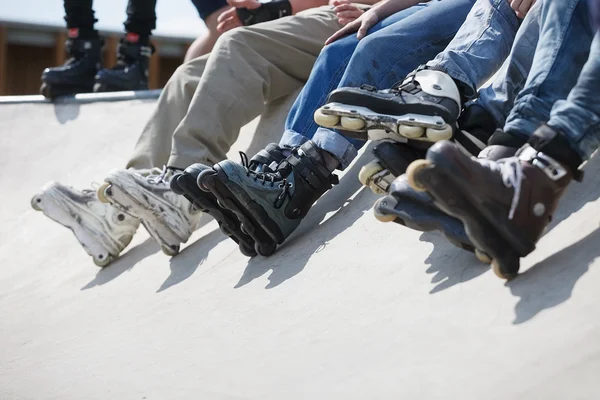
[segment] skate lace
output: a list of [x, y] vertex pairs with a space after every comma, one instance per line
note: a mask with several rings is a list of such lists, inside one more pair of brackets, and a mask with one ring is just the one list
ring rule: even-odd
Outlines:
[[152, 173], [147, 176], [146, 179], [149, 184], [162, 184], [160, 183], [168, 184], [167, 176], [168, 172], [167, 166], [163, 166], [162, 170], [158, 169], [159, 168], [152, 170], [155, 171], [162, 171], [158, 174], [152, 174]]
[[293, 186], [292, 182], [288, 182], [287, 178], [283, 178], [279, 172], [264, 171], [256, 169], [252, 169], [248, 157], [244, 152], [240, 151], [241, 163], [246, 171], [246, 176], [249, 177], [252, 175], [255, 182], [259, 182], [263, 185], [269, 184], [273, 188], [277, 182], [279, 182], [278, 187], [281, 191], [278, 195], [274, 202], [274, 207], [279, 208], [283, 204], [286, 198], [290, 197], [290, 190]]
[[508, 220], [512, 220], [520, 199], [521, 185], [523, 174], [521, 163], [517, 157], [509, 157], [511, 158], [502, 159], [495, 162], [491, 160], [478, 159], [479, 163], [487, 167], [493, 171], [499, 172], [502, 178], [503, 183], [505, 187], [514, 189], [511, 205], [508, 216]]

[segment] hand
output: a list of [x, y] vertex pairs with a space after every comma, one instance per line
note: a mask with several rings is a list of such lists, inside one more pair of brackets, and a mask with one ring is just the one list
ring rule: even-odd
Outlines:
[[238, 16], [236, 9], [239, 8], [255, 9], [261, 6], [260, 2], [256, 0], [227, 0], [227, 2], [232, 8], [220, 14], [217, 19], [218, 24], [217, 29], [218, 32], [223, 33], [232, 29], [243, 25]]
[[348, 0], [331, 0], [330, 3], [334, 8], [339, 23], [344, 26], [360, 17], [364, 12], [364, 11], [352, 3]]
[[377, 13], [377, 8], [372, 8], [365, 12], [356, 19], [351, 22], [347, 23], [344, 27], [339, 30], [326, 40], [325, 45], [327, 45], [337, 40], [342, 37], [346, 36], [351, 33], [357, 32], [357, 37], [359, 41], [366, 36], [368, 30], [377, 23], [379, 22], [380, 18]]
[[507, 0], [511, 2], [510, 3], [511, 8], [514, 10], [518, 18], [524, 18], [533, 5], [536, 3], [536, 0]]

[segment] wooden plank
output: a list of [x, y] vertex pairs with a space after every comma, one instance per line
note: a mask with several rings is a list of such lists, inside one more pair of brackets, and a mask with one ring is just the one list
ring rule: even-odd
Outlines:
[[8, 56], [7, 33], [7, 28], [4, 26], [0, 26], [0, 95], [7, 95], [7, 76]]
[[67, 58], [65, 42], [67, 38], [66, 32], [61, 30], [61, 31], [55, 34], [55, 56], [54, 65], [57, 66], [64, 64]]
[[107, 38], [106, 43], [104, 54], [104, 66], [107, 68], [112, 68], [116, 64], [117, 58], [117, 49], [119, 42], [119, 37], [115, 35], [112, 35]]
[[150, 60], [149, 81], [149, 89], [158, 89], [160, 85], [160, 57], [158, 53], [158, 48], [156, 43], [154, 43], [156, 48], [156, 52], [152, 56]]

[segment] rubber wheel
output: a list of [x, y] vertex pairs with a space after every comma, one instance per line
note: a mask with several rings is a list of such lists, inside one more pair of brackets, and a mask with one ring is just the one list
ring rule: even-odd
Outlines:
[[409, 138], [419, 138], [423, 136], [425, 132], [424, 128], [420, 127], [405, 125], [401, 125], [398, 130], [398, 133], [402, 136]]
[[107, 182], [104, 182], [97, 190], [97, 196], [100, 202], [107, 204], [111, 204], [110, 203], [108, 196], [107, 198], [106, 191], [110, 189], [111, 184]]
[[262, 256], [267, 257], [271, 255], [276, 251], [277, 245], [274, 243], [267, 244], [263, 244], [255, 243], [255, 247], [256, 253]]
[[206, 179], [215, 179], [211, 177], [217, 173], [211, 168], [203, 171], [199, 174], [197, 180], [197, 184], [200, 189], [205, 192], [210, 192], [210, 190], [205, 184]]
[[486, 253], [478, 249], [476, 249], [475, 252], [475, 254], [478, 260], [485, 264], [491, 264], [492, 260], [490, 256]]
[[408, 167], [406, 171], [406, 174], [409, 185], [417, 192], [425, 192], [426, 188], [419, 183], [418, 179], [417, 174], [424, 169], [429, 167], [433, 164], [430, 161], [421, 159], [422, 160], [417, 160], [412, 162]]
[[342, 127], [349, 130], [358, 131], [362, 130], [365, 126], [365, 121], [359, 118], [351, 117], [342, 117], [340, 123]]
[[107, 257], [101, 257], [103, 256], [97, 257], [93, 257], [93, 261], [96, 266], [103, 268], [109, 265], [114, 259], [112, 255], [108, 255]]
[[336, 127], [340, 119], [338, 115], [325, 114], [320, 110], [322, 109], [317, 109], [319, 110], [316, 110], [313, 117], [315, 122], [316, 123], [321, 126], [328, 128], [332, 128]]
[[374, 210], [374, 215], [377, 220], [381, 222], [387, 223], [392, 222], [396, 220], [396, 216], [391, 214], [384, 214], [379, 211], [379, 206], [383, 198], [379, 199], [375, 202], [373, 212]]
[[36, 195], [31, 199], [30, 203], [32, 208], [37, 211], [43, 211], [40, 205], [42, 202], [41, 196], [40, 195]]
[[256, 256], [258, 254], [257, 253], [254, 248], [248, 246], [244, 244], [239, 244], [239, 249], [240, 251], [244, 256], [251, 257], [251, 258]]
[[446, 124], [444, 128], [437, 130], [439, 129], [428, 128], [426, 131], [426, 135], [429, 140], [433, 142], [436, 142], [444, 140], [449, 140], [451, 139], [453, 135], [453, 131], [451, 127], [450, 126]]
[[384, 167], [377, 161], [371, 161], [362, 167], [359, 172], [358, 177], [361, 184], [365, 186], [370, 186], [370, 181], [372, 176], [384, 170]]
[[164, 254], [168, 256], [172, 257], [178, 254], [180, 250], [180, 245], [173, 245], [171, 246], [161, 246], [161, 249]]
[[501, 267], [499, 262], [495, 259], [494, 259], [491, 264], [493, 272], [500, 278], [506, 280], [511, 280], [518, 276], [518, 273], [507, 273], [503, 271]]

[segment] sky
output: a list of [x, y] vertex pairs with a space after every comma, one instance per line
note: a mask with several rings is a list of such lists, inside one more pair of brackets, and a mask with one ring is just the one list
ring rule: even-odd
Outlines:
[[[157, 28], [154, 34], [166, 36], [188, 37], [192, 38], [197, 36], [205, 30], [204, 24], [200, 18], [195, 8], [190, 0], [157, 0]], [[60, 26], [64, 25], [64, 10], [62, 0], [0, 0], [0, 20], [16, 21], [29, 23]], [[98, 19], [97, 28], [107, 30], [123, 30], [122, 24], [126, 17], [125, 11], [128, 0], [95, 0], [94, 7]]]

